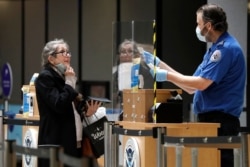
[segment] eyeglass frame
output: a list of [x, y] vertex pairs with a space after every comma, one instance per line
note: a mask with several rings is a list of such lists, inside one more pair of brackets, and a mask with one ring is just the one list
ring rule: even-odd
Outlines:
[[139, 54], [139, 51], [135, 50], [124, 50], [122, 49], [118, 52], [121, 54], [126, 54], [130, 55], [135, 54]]
[[58, 52], [54, 52], [50, 55], [54, 55], [52, 56], [60, 54], [64, 57], [71, 57], [72, 56], [70, 51], [67, 51], [63, 50]]

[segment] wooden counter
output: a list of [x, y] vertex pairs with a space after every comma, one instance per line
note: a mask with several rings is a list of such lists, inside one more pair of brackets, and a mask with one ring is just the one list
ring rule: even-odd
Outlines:
[[[128, 129], [141, 130], [150, 129], [153, 127], [166, 127], [168, 136], [175, 136], [192, 137], [217, 136], [217, 130], [220, 124], [208, 123], [156, 123], [158, 124], [152, 123], [133, 122], [123, 121], [116, 122], [124, 127], [122, 128]], [[143, 137], [123, 136], [123, 150], [127, 140], [131, 137], [135, 138], [138, 143], [140, 156], [141, 167], [151, 167], [157, 165], [156, 160], [156, 140], [151, 137]], [[207, 167], [219, 167], [220, 158], [220, 152], [215, 148], [198, 148], [198, 166]], [[184, 148], [182, 154], [182, 167], [191, 167], [191, 148]], [[175, 157], [176, 153], [175, 152], [175, 147], [167, 147], [167, 165], [170, 167], [176, 166]]]

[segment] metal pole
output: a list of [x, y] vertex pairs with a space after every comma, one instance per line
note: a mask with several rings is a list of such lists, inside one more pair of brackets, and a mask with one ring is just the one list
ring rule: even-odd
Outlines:
[[248, 159], [248, 136], [246, 132], [242, 132], [241, 135], [241, 145], [242, 155], [241, 153], [242, 157], [242, 167], [248, 167], [248, 162], [249, 164]]
[[156, 153], [157, 158], [156, 156], [157, 162], [157, 167], [163, 167], [165, 165], [164, 162], [164, 155], [165, 157], [164, 151], [164, 147], [162, 143], [163, 143], [162, 138], [163, 134], [165, 134], [165, 130], [164, 132], [165, 129], [161, 127], [158, 127], [157, 130], [157, 155]]
[[[113, 163], [114, 167], [118, 167], [119, 165], [119, 135], [117, 134], [112, 134], [112, 140], [111, 138], [112, 142], [111, 141], [112, 145], [112, 155]], [[115, 126], [117, 126], [116, 124]]]
[[197, 163], [198, 161], [198, 149], [196, 148], [191, 148], [192, 158], [192, 167], [198, 167]]
[[14, 140], [7, 140], [3, 143], [5, 143], [4, 146], [5, 151], [4, 158], [4, 167], [16, 167], [16, 154], [13, 150], [13, 143], [14, 145], [16, 141]]
[[176, 146], [176, 167], [182, 167], [182, 146]]
[[156, 145], [157, 151], [156, 149], [157, 153], [156, 155], [157, 163], [157, 167], [162, 167], [162, 157], [161, 142], [161, 128], [158, 127], [157, 130], [157, 141]]
[[9, 109], [8, 100], [6, 98], [4, 101], [4, 110], [5, 112], [9, 111]]
[[3, 112], [4, 111], [0, 110], [0, 143], [1, 147], [0, 152], [0, 167], [3, 167], [4, 165], [3, 153], [4, 151], [3, 150], [4, 136], [3, 120]]
[[[164, 138], [163, 141], [163, 166], [166, 167], [168, 166], [167, 155], [168, 157], [167, 150], [168, 152], [167, 148], [167, 145], [164, 144], [166, 144]], [[167, 135], [167, 127], [165, 130], [165, 135], [163, 136]]]
[[239, 148], [235, 148], [233, 149], [234, 157], [234, 167], [238, 167], [241, 166], [240, 163], [240, 149]]
[[59, 152], [59, 148], [57, 147], [52, 147], [49, 149], [50, 155], [50, 167], [59, 167], [58, 156]]
[[163, 161], [162, 164], [163, 162], [162, 166], [164, 167], [167, 167], [167, 157], [166, 159], [167, 155], [167, 148], [165, 148], [164, 143], [164, 141], [162, 147], [161, 145], [162, 151]]
[[104, 148], [105, 146], [104, 155], [104, 167], [114, 167], [110, 164], [114, 164], [112, 162], [112, 155], [111, 157], [112, 151], [111, 139], [112, 133], [112, 124], [111, 126], [109, 122], [105, 122], [104, 125]]

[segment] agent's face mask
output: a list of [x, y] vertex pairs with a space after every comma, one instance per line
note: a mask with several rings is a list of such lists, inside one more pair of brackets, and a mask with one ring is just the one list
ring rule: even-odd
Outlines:
[[201, 33], [201, 32], [205, 27], [206, 23], [201, 30], [197, 25], [196, 30], [196, 35], [199, 40], [203, 42], [207, 42], [206, 38], [206, 34], [207, 35], [209, 31], [207, 31], [207, 33], [203, 36]]
[[66, 66], [62, 63], [58, 63], [60, 64], [55, 65], [56, 68], [63, 76], [66, 70]]

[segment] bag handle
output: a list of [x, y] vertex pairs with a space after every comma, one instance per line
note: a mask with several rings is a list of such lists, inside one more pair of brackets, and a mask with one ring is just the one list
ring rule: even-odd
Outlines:
[[[88, 118], [88, 116], [87, 118], [84, 114], [83, 118], [86, 123], [87, 126], [90, 125]], [[95, 113], [93, 115], [95, 116], [98, 121], [98, 118]], [[89, 117], [91, 117], [90, 115]], [[87, 122], [87, 120], [88, 120], [88, 121]]]

